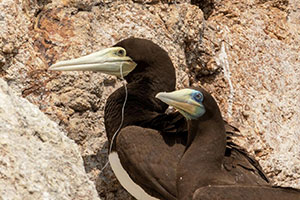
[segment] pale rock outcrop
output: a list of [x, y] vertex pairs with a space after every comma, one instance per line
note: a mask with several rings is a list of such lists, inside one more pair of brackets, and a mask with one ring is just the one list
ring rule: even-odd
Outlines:
[[82, 159], [77, 145], [60, 131], [56, 123], [53, 122], [34, 105], [29, 102], [25, 99], [17, 96], [8, 86], [4, 80], [0, 78], [0, 199], [23, 199], [31, 199], [99, 199], [94, 185], [88, 178], [85, 172]]

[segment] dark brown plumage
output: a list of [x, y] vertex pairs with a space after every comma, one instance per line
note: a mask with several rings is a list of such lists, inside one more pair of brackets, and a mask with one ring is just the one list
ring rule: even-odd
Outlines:
[[[125, 114], [123, 127], [130, 125], [139, 125], [144, 124], [146, 127], [148, 122], [149, 122], [159, 115], [164, 113], [168, 106], [166, 104], [155, 98], [155, 96], [158, 92], [165, 91], [171, 91], [175, 89], [176, 80], [175, 75], [175, 70], [167, 52], [160, 48], [159, 46], [148, 40], [135, 38], [129, 38], [118, 43], [114, 46], [126, 48], [127, 55], [133, 59], [137, 64], [134, 70], [124, 77], [127, 80], [128, 98], [125, 109]], [[125, 90], [123, 86], [111, 94], [107, 100], [105, 108], [105, 126], [108, 138], [110, 142], [112, 136], [117, 129], [121, 121], [121, 115], [120, 115], [125, 97]]]
[[[118, 152], [122, 164], [133, 180], [144, 188], [146, 192], [161, 199], [177, 199], [176, 176], [176, 170], [177, 164], [185, 148], [187, 131], [185, 120], [179, 113], [174, 113], [168, 116], [164, 113], [167, 107], [164, 103], [158, 101], [154, 97], [156, 93], [164, 91], [171, 91], [175, 89], [175, 73], [174, 68], [167, 53], [158, 46], [147, 40], [131, 38], [114, 45], [123, 47], [127, 51], [127, 55], [133, 59], [137, 64], [136, 68], [124, 78], [128, 81], [128, 100], [126, 104], [124, 121], [123, 128], [118, 135], [112, 150]], [[268, 180], [264, 175], [257, 161], [249, 156], [243, 149], [231, 142], [227, 142], [228, 146], [226, 153], [226, 167], [233, 173], [254, 173], [253, 180], [245, 179], [240, 180], [240, 182], [255, 182], [267, 184]], [[105, 123], [107, 134], [109, 141], [113, 134], [120, 124], [121, 118], [120, 114], [125, 95], [125, 91], [123, 87], [113, 93], [107, 100], [105, 111]], [[228, 137], [236, 130], [227, 124]]]
[[300, 200], [300, 190], [291, 188], [287, 188], [271, 186], [260, 186], [254, 185], [256, 186], [234, 185], [220, 185], [214, 186], [204, 187], [197, 189], [193, 196], [192, 200]]
[[[186, 135], [178, 133], [162, 134], [161, 129], [168, 128], [168, 121], [164, 119], [172, 117], [164, 114], [168, 106], [154, 97], [157, 93], [163, 91], [171, 91], [175, 89], [175, 70], [167, 52], [160, 48], [159, 46], [148, 40], [134, 38], [130, 38], [122, 41], [114, 46], [122, 47], [127, 50], [127, 55], [133, 59], [137, 64], [136, 68], [124, 78], [127, 80], [128, 98], [125, 108], [124, 117], [123, 129], [118, 134], [114, 143], [112, 151], [117, 151], [124, 169], [128, 172], [131, 178], [149, 194], [161, 199], [176, 199], [176, 165], [184, 149]], [[123, 86], [114, 92], [107, 100], [105, 108], [105, 127], [110, 144], [112, 136], [120, 125], [121, 119], [121, 111], [125, 97], [125, 90]]]
[[[187, 126], [184, 117], [178, 113], [164, 114], [167, 108], [166, 104], [155, 98], [155, 95], [159, 92], [166, 92], [175, 90], [175, 70], [167, 52], [149, 40], [134, 38], [128, 38], [118, 43], [112, 48], [108, 48], [86, 56], [68, 61], [62, 61], [55, 64], [50, 67], [51, 70], [59, 70], [63, 71], [78, 70], [88, 70], [101, 72], [114, 75], [119, 75], [121, 66], [125, 73], [125, 78], [127, 82], [128, 94], [128, 99], [124, 111], [124, 121], [121, 129], [113, 142], [111, 155], [117, 152], [118, 158], [114, 157], [115, 161], [120, 161], [122, 166], [128, 174], [130, 179], [144, 191], [151, 196], [161, 199], [173, 200], [177, 199], [177, 193], [176, 176], [177, 165], [186, 147], [187, 135]], [[225, 153], [226, 165], [223, 166], [229, 171], [240, 173], [255, 173], [254, 180], [242, 179], [239, 182], [268, 182], [259, 165], [253, 158], [249, 157], [247, 153], [228, 139]], [[112, 137], [117, 130], [121, 123], [121, 113], [123, 104], [125, 97], [125, 90], [123, 86], [109, 96], [105, 108], [105, 124], [109, 145], [112, 143]], [[231, 138], [232, 133], [237, 130], [226, 123], [227, 138]], [[123, 186], [126, 186], [127, 181], [121, 181], [119, 173], [117, 177]], [[131, 188], [127, 190], [132, 194], [136, 190]], [[139, 199], [145, 199], [138, 197], [138, 194], [133, 194]]]
[[[224, 123], [218, 106], [213, 97], [202, 88], [195, 88], [182, 90], [170, 93], [161, 93], [156, 96], [161, 100], [175, 107], [187, 117], [188, 129], [188, 136], [186, 148], [178, 165], [177, 170], [177, 188], [178, 194], [177, 198], [180, 200], [255, 200], [259, 199], [270, 200], [279, 200], [286, 199], [293, 200], [300, 199], [300, 191], [295, 189], [288, 188], [274, 187], [267, 184], [256, 174], [251, 172], [251, 168], [247, 169], [247, 161], [249, 161], [245, 155], [240, 155], [235, 167], [231, 169], [226, 168], [229, 158], [225, 156], [226, 146], [226, 135]], [[195, 99], [196, 94], [202, 98]], [[241, 163], [242, 168], [238, 167]]]

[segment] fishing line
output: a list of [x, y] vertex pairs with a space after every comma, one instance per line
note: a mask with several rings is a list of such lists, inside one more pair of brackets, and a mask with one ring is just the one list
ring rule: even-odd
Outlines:
[[[123, 75], [123, 70], [122, 68], [123, 66], [121, 62], [120, 67], [120, 71], [121, 77], [120, 77], [124, 87], [125, 91], [125, 97], [121, 112], [121, 122], [118, 128], [115, 133], [114, 133], [112, 138], [111, 141], [109, 148], [108, 154], [110, 154], [112, 149], [112, 146], [116, 136], [122, 127], [123, 126], [124, 118], [124, 113], [126, 102], [127, 102], [128, 94], [126, 83], [126, 82]], [[100, 171], [100, 175], [103, 171], [107, 166], [109, 162], [109, 159], [104, 166]]]

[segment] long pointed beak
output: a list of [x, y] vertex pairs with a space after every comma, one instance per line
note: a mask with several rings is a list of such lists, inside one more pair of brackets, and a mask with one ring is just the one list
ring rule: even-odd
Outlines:
[[57, 62], [55, 65], [50, 66], [49, 70], [66, 71], [96, 71], [112, 75], [119, 76], [117, 77], [125, 76], [133, 70], [137, 65], [130, 57], [126, 56], [126, 50], [121, 47], [113, 47], [111, 48], [107, 48], [97, 52], [78, 58], [70, 60]]
[[200, 104], [192, 100], [191, 99], [191, 91], [188, 89], [183, 89], [181, 90], [175, 91], [167, 93], [168, 92], [161, 92], [156, 95], [156, 99], [157, 98], [169, 105], [174, 107], [175, 108], [179, 111], [183, 111], [189, 114], [194, 114], [197, 108], [197, 107], [201, 106]]

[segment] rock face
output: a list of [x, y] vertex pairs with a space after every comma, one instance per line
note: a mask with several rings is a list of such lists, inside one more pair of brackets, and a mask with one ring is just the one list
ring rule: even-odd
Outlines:
[[142, 0], [136, 1], [87, 0], [57, 1], [24, 1], [17, 3], [12, 0], [1, 0], [0, 7], [0, 74], [17, 94], [21, 95], [37, 106], [52, 119], [58, 123], [79, 146], [89, 178], [95, 183], [99, 195], [104, 199], [130, 199], [131, 197], [120, 187], [109, 166], [99, 173], [107, 161], [107, 146], [103, 121], [103, 111], [106, 98], [122, 84], [115, 77], [89, 72], [47, 72], [48, 67], [56, 61], [78, 57], [112, 45], [125, 38], [132, 36], [150, 39], [168, 51], [177, 71], [177, 85], [179, 89], [191, 85], [202, 85], [215, 96], [226, 119], [241, 129], [241, 137], [236, 140], [258, 159], [269, 176], [276, 184], [300, 188], [300, 138], [299, 127], [300, 111], [298, 103], [300, 96], [299, 46], [300, 40], [299, 3], [295, 0], [277, 0], [269, 1], [257, 0], [189, 1], [185, 0], [175, 1]]
[[0, 165], [0, 199], [99, 199], [93, 183], [88, 178], [84, 170], [83, 163], [79, 150], [76, 144], [62, 133], [54, 122], [50, 121], [48, 117], [39, 110], [37, 106], [33, 105], [26, 100], [15, 95], [6, 82], [0, 79]]

